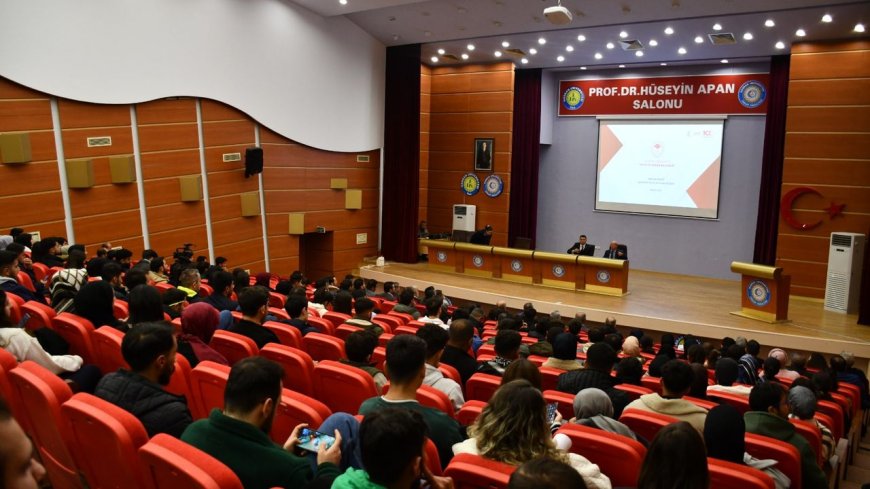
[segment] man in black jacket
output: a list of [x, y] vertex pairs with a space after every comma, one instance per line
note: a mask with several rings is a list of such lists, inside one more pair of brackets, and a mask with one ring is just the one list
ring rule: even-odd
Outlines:
[[262, 325], [268, 312], [268, 304], [269, 296], [268, 291], [265, 287], [259, 286], [253, 286], [244, 289], [239, 295], [239, 303], [241, 311], [243, 315], [242, 320], [229, 328], [229, 331], [246, 336], [254, 340], [258, 348], [262, 348], [269, 342], [280, 343], [279, 339], [273, 332]]
[[471, 322], [466, 319], [454, 319], [449, 328], [449, 337], [448, 342], [441, 357], [441, 362], [456, 368], [460, 375], [463, 386], [474, 373], [478, 367], [476, 359], [468, 353], [471, 348], [475, 331]]
[[213, 293], [203, 300], [219, 311], [235, 311], [238, 307], [238, 303], [231, 299], [233, 291], [233, 277], [231, 273], [224, 271], [218, 271], [213, 274], [209, 284], [213, 289]]
[[139, 323], [125, 334], [122, 344], [122, 355], [132, 370], [121, 369], [104, 377], [100, 381], [96, 388], [95, 395], [124, 409], [136, 416], [143, 424], [150, 437], [163, 432], [178, 437], [193, 420], [184, 397], [175, 395], [165, 391], [162, 387], [168, 385], [175, 368], [177, 345], [172, 327], [162, 322]]
[[609, 374], [616, 360], [616, 352], [607, 344], [602, 342], [593, 344], [587, 352], [587, 360], [583, 369], [566, 372], [558, 377], [557, 389], [560, 391], [575, 394], [586, 388], [598, 388], [605, 392], [611, 400], [614, 410], [614, 419], [618, 418], [629, 401], [628, 394], [613, 387], [620, 382]]

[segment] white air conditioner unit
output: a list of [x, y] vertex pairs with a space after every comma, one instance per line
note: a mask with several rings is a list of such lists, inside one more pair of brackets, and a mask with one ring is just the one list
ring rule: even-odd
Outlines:
[[457, 204], [453, 206], [453, 222], [452, 227], [453, 231], [461, 231], [474, 232], [476, 223], [476, 205], [471, 205]]
[[863, 234], [837, 232], [831, 233], [826, 286], [825, 293], [825, 310], [847, 313], [856, 312], [858, 306], [863, 264], [864, 250], [866, 239]]

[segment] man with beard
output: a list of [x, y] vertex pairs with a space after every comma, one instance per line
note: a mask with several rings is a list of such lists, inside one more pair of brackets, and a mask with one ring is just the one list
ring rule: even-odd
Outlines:
[[193, 423], [182, 435], [182, 440], [213, 456], [232, 470], [247, 489], [268, 489], [272, 487], [303, 487], [315, 479], [319, 487], [329, 487], [332, 480], [339, 475], [342, 456], [342, 437], [338, 429], [329, 430], [327, 426], [333, 426], [332, 419], [337, 416], [351, 418], [346, 422], [357, 423], [350, 415], [338, 413], [328, 418], [318, 430], [334, 436], [336, 441], [327, 448], [326, 443], [320, 444], [316, 457], [316, 470], [312, 471], [312, 465], [307, 458], [294, 454], [298, 448], [300, 432], [306, 425], [297, 425], [283, 447], [274, 443], [268, 435], [280, 400], [283, 369], [277, 364], [259, 356], [244, 359], [235, 364], [230, 372], [225, 389], [223, 410], [213, 409], [208, 418]]
[[171, 326], [163, 322], [144, 322], [136, 325], [125, 334], [122, 343], [122, 355], [132, 370], [121, 369], [104, 377], [100, 381], [96, 388], [95, 395], [128, 411], [137, 417], [143, 424], [150, 437], [163, 432], [178, 438], [193, 420], [184, 397], [171, 394], [162, 388], [168, 384], [175, 369], [175, 360], [177, 349], [177, 343]]

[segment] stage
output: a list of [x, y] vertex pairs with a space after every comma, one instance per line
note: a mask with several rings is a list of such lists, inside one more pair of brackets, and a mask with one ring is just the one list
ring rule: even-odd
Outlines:
[[429, 270], [426, 263], [412, 264], [388, 263], [382, 267], [367, 265], [359, 267], [362, 278], [373, 278], [379, 282], [394, 281], [404, 286], [415, 286], [420, 290], [432, 284], [448, 297], [490, 305], [504, 299], [509, 308], [520, 309], [527, 302], [532, 302], [540, 314], [558, 310], [563, 317], [571, 317], [578, 312], [586, 312], [587, 320], [602, 323], [607, 316], [616, 317], [619, 327], [644, 329], [657, 338], [661, 332], [692, 335], [717, 340], [727, 336], [755, 339], [761, 343], [763, 352], [775, 346], [788, 350], [819, 351], [828, 356], [846, 350], [853, 353], [863, 369], [870, 358], [870, 326], [857, 325], [857, 315], [848, 315], [825, 311], [822, 301], [792, 296], [789, 302], [789, 322], [771, 324], [734, 315], [729, 312], [740, 310], [741, 286], [736, 273], [734, 281], [633, 270], [629, 279], [628, 296], [616, 297], [585, 292], [577, 292], [538, 285], [527, 285], [493, 279], [479, 278]]

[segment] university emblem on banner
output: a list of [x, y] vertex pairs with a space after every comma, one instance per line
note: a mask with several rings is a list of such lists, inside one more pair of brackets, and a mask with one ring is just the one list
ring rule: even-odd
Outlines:
[[741, 86], [738, 92], [738, 100], [744, 107], [751, 108], [757, 107], [763, 103], [766, 97], [766, 90], [764, 86], [761, 82], [754, 80], [749, 80]]
[[462, 189], [465, 194], [469, 196], [472, 196], [478, 193], [480, 188], [480, 181], [478, 177], [473, 173], [467, 173], [462, 177], [461, 184]]
[[438, 251], [436, 255], [437, 260], [442, 263], [447, 261], [447, 253], [444, 251]]
[[756, 306], [761, 307], [765, 306], [769, 303], [771, 296], [770, 290], [765, 282], [760, 280], [754, 280], [747, 286], [747, 295], [751, 303]]
[[585, 101], [585, 94], [579, 87], [573, 86], [565, 90], [562, 99], [562, 103], [565, 108], [572, 111], [580, 108]]
[[606, 270], [599, 270], [596, 275], [597, 280], [601, 283], [607, 283], [609, 282], [611, 277], [610, 273]]
[[504, 185], [503, 180], [498, 176], [493, 174], [487, 177], [484, 181], [483, 185], [484, 191], [486, 195], [493, 198], [497, 197], [502, 193]]
[[474, 255], [472, 258], [472, 262], [475, 267], [479, 268], [483, 266], [484, 261], [482, 256], [480, 255]]
[[517, 273], [522, 271], [523, 267], [521, 261], [517, 260], [512, 260], [510, 265], [512, 270]]
[[565, 267], [559, 264], [557, 264], [552, 267], [552, 272], [555, 277], [560, 278], [564, 276], [566, 272], [566, 271]]

